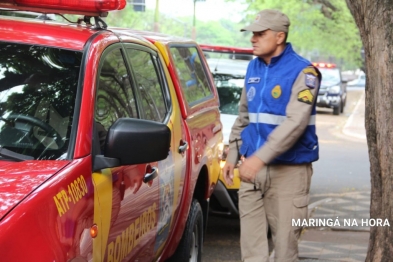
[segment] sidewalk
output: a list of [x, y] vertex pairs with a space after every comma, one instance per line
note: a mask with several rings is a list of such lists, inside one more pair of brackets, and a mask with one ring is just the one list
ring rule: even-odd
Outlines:
[[303, 232], [299, 244], [299, 257], [300, 261], [365, 261], [368, 246], [369, 236], [369, 228], [368, 224], [369, 220], [370, 192], [354, 192], [337, 195], [311, 204], [309, 208], [311, 214], [308, 225]]
[[361, 139], [366, 139], [365, 124], [365, 93], [363, 90], [363, 93], [356, 105], [353, 112], [349, 118], [348, 119], [342, 131], [345, 135]]
[[[337, 195], [333, 195], [309, 205], [309, 222], [314, 222], [314, 225], [309, 224], [302, 233], [299, 245], [299, 261], [365, 261], [368, 247], [369, 237], [369, 228], [365, 222], [369, 222], [370, 196], [370, 192], [353, 192]], [[342, 131], [347, 136], [364, 140], [366, 139], [365, 128], [365, 120], [364, 116], [365, 110], [365, 95], [364, 91]]]

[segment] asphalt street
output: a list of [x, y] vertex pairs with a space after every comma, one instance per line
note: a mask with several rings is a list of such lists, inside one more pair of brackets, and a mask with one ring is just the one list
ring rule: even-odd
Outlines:
[[[320, 159], [314, 163], [314, 172], [310, 192], [311, 196], [310, 207], [315, 208], [319, 205], [346, 194], [355, 195], [359, 192], [369, 192], [370, 188], [370, 171], [367, 145], [365, 136], [364, 119], [364, 89], [352, 89], [348, 91], [348, 98], [346, 107], [343, 114], [338, 116], [334, 116], [331, 109], [318, 109], [317, 120], [317, 132], [320, 143]], [[207, 262], [218, 262], [225, 261], [230, 262], [241, 261], [240, 246], [239, 239], [240, 231], [239, 220], [222, 217], [210, 216], [203, 249], [203, 256], [202, 261]], [[323, 238], [320, 234], [312, 237]], [[303, 249], [308, 247], [301, 246]]]

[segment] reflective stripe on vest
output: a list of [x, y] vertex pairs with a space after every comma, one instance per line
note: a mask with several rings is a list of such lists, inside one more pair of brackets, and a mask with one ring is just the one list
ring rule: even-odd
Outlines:
[[[286, 116], [270, 114], [266, 113], [249, 113], [249, 119], [250, 123], [270, 124], [271, 125], [279, 125], [287, 118]], [[315, 115], [311, 115], [310, 118], [308, 125], [315, 125], [316, 123], [316, 117]]]

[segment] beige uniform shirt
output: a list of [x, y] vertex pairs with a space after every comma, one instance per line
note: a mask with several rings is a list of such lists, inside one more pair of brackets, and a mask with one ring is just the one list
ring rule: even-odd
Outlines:
[[[270, 133], [265, 144], [260, 147], [254, 154], [266, 164], [270, 163], [274, 159], [291, 148], [303, 133], [309, 123], [312, 122], [315, 124], [315, 116], [311, 116], [311, 112], [318, 95], [319, 84], [318, 77], [315, 88], [311, 88], [306, 85], [306, 74], [311, 74], [315, 76], [318, 72], [312, 67], [307, 67], [299, 74], [293, 86], [289, 102], [286, 108], [286, 119]], [[227, 162], [235, 164], [238, 156], [238, 150], [242, 143], [240, 134], [245, 127], [249, 124], [248, 107], [247, 97], [245, 88], [243, 88], [239, 106], [239, 114], [233, 126], [229, 139], [229, 152], [227, 158]], [[305, 90], [309, 90], [311, 94], [306, 100], [302, 99]]]

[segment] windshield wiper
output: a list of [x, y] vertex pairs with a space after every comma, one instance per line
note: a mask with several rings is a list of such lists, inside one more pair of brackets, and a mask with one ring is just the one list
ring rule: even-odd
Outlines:
[[17, 153], [10, 150], [4, 148], [0, 146], [0, 156], [10, 160], [22, 161], [29, 160], [34, 160], [34, 157]]

